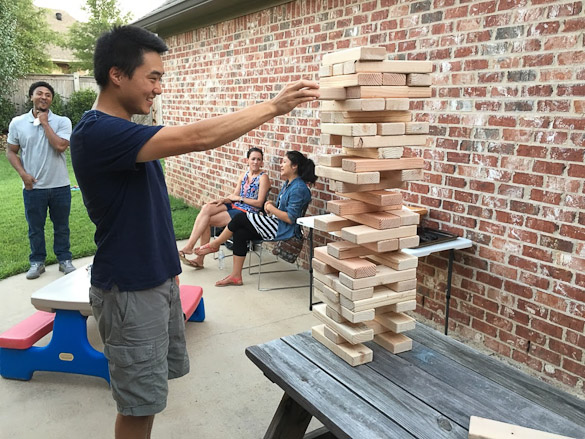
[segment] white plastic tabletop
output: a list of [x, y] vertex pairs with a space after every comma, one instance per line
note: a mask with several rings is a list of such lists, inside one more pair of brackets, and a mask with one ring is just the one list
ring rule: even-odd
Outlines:
[[415, 256], [420, 257], [424, 257], [429, 255], [432, 253], [439, 252], [447, 250], [468, 248], [472, 246], [472, 241], [466, 238], [459, 237], [454, 240], [436, 244], [426, 246], [418, 248], [403, 249], [402, 252]]
[[89, 301], [90, 274], [87, 270], [88, 266], [78, 267], [75, 271], [54, 281], [33, 293], [31, 296], [31, 302], [36, 309], [49, 312], [54, 312], [57, 310], [76, 310], [85, 315], [91, 315], [92, 313]]

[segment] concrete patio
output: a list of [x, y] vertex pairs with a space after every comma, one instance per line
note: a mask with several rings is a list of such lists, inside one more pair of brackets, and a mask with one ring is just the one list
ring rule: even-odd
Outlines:
[[[186, 329], [192, 372], [184, 378], [171, 381], [167, 409], [155, 418], [152, 438], [177, 438], [194, 437], [204, 439], [237, 438], [262, 438], [284, 392], [269, 381], [246, 357], [244, 348], [283, 336], [308, 330], [317, 323], [308, 309], [308, 287], [264, 292], [257, 291], [257, 277], [244, 272], [244, 286], [221, 288], [214, 287], [214, 282], [228, 274], [232, 258], [226, 258], [226, 268], [220, 271], [215, 260], [208, 256], [205, 269], [197, 271], [184, 265], [180, 283], [203, 286], [207, 320], [202, 323], [188, 323]], [[29, 382], [0, 379], [0, 438], [7, 438], [109, 438], [113, 437], [113, 425], [116, 409], [107, 384], [103, 379], [87, 376], [37, 371]], [[23, 274], [1, 281], [2, 306], [0, 310], [0, 333], [36, 311], [30, 303], [31, 293], [61, 276], [56, 265], [51, 265], [39, 279], [27, 280]], [[266, 286], [303, 284], [308, 280], [308, 272], [303, 271], [266, 276]], [[91, 342], [98, 350], [103, 348], [95, 327], [95, 321], [90, 317], [88, 321], [88, 334]], [[78, 268], [92, 262], [91, 257], [73, 261]], [[321, 426], [314, 419], [308, 431]], [[280, 268], [291, 268], [290, 264], [279, 262]], [[46, 344], [50, 335], [38, 343]], [[277, 265], [267, 267], [273, 271]]]

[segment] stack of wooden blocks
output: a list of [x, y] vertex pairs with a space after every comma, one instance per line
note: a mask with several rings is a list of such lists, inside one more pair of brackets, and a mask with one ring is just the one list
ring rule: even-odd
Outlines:
[[356, 366], [373, 360], [372, 350], [361, 343], [372, 340], [394, 353], [410, 350], [413, 342], [402, 333], [414, 328], [415, 320], [403, 312], [415, 309], [417, 258], [400, 250], [418, 246], [417, 226], [420, 216], [403, 206], [401, 192], [392, 189], [402, 188], [405, 182], [422, 179], [423, 158], [403, 158], [404, 146], [425, 146], [429, 129], [428, 122], [413, 122], [410, 110], [410, 99], [431, 97], [431, 61], [388, 61], [386, 49], [377, 47], [358, 47], [324, 55], [320, 71], [321, 113], [321, 144], [335, 149], [342, 148], [341, 154], [322, 155], [317, 158], [316, 175], [329, 179], [331, 192], [346, 199], [329, 201], [327, 207], [328, 214], [315, 217], [315, 229], [341, 237], [342, 241], [336, 241], [315, 249], [313, 262], [315, 294], [323, 303], [314, 307], [314, 314], [323, 324], [312, 328], [312, 336], [350, 364]]

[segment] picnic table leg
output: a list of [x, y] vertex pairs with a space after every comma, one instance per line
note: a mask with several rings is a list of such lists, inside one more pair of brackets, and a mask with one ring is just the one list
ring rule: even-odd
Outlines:
[[263, 439], [302, 439], [304, 435], [312, 417], [310, 413], [308, 412], [291, 397], [285, 393], [276, 411], [265, 435]]

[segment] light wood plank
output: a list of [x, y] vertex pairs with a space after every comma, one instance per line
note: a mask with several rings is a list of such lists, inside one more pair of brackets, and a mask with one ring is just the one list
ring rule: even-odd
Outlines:
[[320, 291], [321, 295], [320, 299], [325, 303], [332, 307], [338, 312], [340, 312], [339, 307], [340, 302], [339, 297], [339, 293], [322, 282], [315, 278], [314, 281], [314, 288], [319, 291]]
[[321, 134], [320, 137], [320, 144], [325, 145], [333, 145], [337, 146], [341, 145], [342, 140], [342, 136], [333, 135], [327, 134]]
[[[383, 74], [381, 73], [358, 73], [360, 74], [343, 75], [327, 77], [320, 80], [320, 87], [338, 87], [361, 86], [379, 86], [383, 85]], [[393, 84], [395, 85], [406, 85], [406, 75], [403, 75], [403, 84]]]
[[314, 273], [318, 273], [326, 275], [327, 274], [331, 274], [337, 276], [338, 276], [339, 272], [339, 270], [337, 270], [325, 263], [315, 258], [312, 259], [312, 264], [314, 272]]
[[399, 122], [385, 122], [383, 123], [377, 123], [377, 129], [376, 134], [380, 136], [393, 135], [405, 135], [405, 123]]
[[[389, 212], [373, 212], [364, 214], [350, 215], [344, 215], [345, 218], [360, 224], [366, 225], [379, 230], [398, 227], [402, 224], [400, 218], [392, 214], [393, 210]], [[371, 252], [372, 247], [367, 247]], [[397, 239], [394, 244], [398, 245]]]
[[432, 92], [430, 87], [389, 86], [355, 86], [346, 88], [346, 99], [378, 98], [408, 98], [412, 99], [421, 98], [428, 98], [432, 97]]
[[346, 340], [338, 334], [332, 329], [325, 325], [321, 325], [323, 328], [323, 332], [325, 336], [326, 337], [331, 341], [336, 344], [348, 343], [347, 342], [347, 340]]
[[574, 439], [568, 437], [533, 429], [479, 417], [471, 415], [469, 429], [469, 439]]
[[376, 315], [374, 320], [390, 330], [395, 333], [400, 333], [408, 331], [414, 329], [416, 325], [415, 319], [403, 313], [389, 312], [382, 314]]
[[327, 250], [328, 254], [337, 259], [345, 259], [358, 257], [367, 255], [372, 254], [372, 251], [369, 249], [356, 244], [350, 243], [346, 241], [336, 241], [327, 244]]
[[373, 296], [365, 299], [352, 301], [345, 296], [340, 294], [339, 299], [341, 306], [355, 312], [375, 308], [378, 315], [378, 308], [384, 306], [389, 306], [401, 302], [413, 300], [416, 298], [416, 290], [411, 290], [403, 292], [397, 292], [392, 290], [385, 286], [379, 286], [375, 288]]
[[417, 229], [415, 225], [403, 226], [396, 228], [380, 230], [364, 225], [354, 226], [346, 227], [341, 230], [341, 235], [342, 239], [358, 244], [368, 243], [395, 238], [399, 238], [409, 236], [416, 235]]
[[337, 63], [332, 65], [332, 75], [336, 75], [335, 76], [339, 75], [343, 75], [344, 64], [342, 63]]
[[357, 85], [373, 85], [394, 86], [403, 86], [407, 85], [407, 75], [400, 73], [382, 73], [382, 84], [354, 84]]
[[[360, 244], [363, 246], [378, 253], [394, 251], [399, 249], [399, 238], [392, 238], [394, 239], [382, 240], [376, 242], [366, 243]], [[365, 224], [371, 227], [374, 227], [370, 224]]]
[[[390, 312], [397, 312], [397, 313], [416, 310], [416, 299], [411, 299], [413, 300], [409, 300], [398, 302], [398, 303], [386, 306], [383, 306], [376, 308], [376, 314], [384, 314]], [[416, 284], [416, 280], [414, 283]]]
[[399, 239], [399, 249], [404, 249], [413, 248], [418, 246], [420, 242], [420, 238], [417, 234], [417, 236], [414, 236], [402, 238]]
[[377, 136], [367, 136], [363, 137], [353, 136], [342, 136], [342, 146], [348, 148], [375, 148], [401, 146], [425, 146], [428, 136], [424, 135], [414, 135], [392, 136]]
[[400, 251], [371, 255], [369, 259], [376, 263], [388, 266], [396, 270], [402, 270], [416, 268], [418, 265], [418, 257], [404, 253]]
[[[322, 111], [320, 114], [320, 118], [321, 122], [330, 123], [402, 123], [411, 122], [412, 114], [410, 111], [384, 111], [383, 107], [381, 111]], [[343, 101], [327, 101], [330, 102], [339, 103]]]
[[[431, 74], [411, 73], [406, 76], [406, 85], [413, 87], [428, 87], [432, 85]], [[373, 84], [358, 84], [361, 85], [375, 85]]]
[[[333, 70], [331, 65], [321, 65], [319, 68], [319, 77], [322, 78], [328, 77], [332, 75], [333, 74]], [[342, 66], [344, 65], [342, 64], [341, 64]]]
[[331, 288], [332, 288], [339, 293], [341, 298], [342, 296], [349, 300], [354, 301], [366, 299], [373, 297], [375, 291], [375, 287], [369, 287], [357, 289], [351, 289], [344, 285], [339, 281], [339, 277], [337, 275], [337, 279], [333, 280]]
[[314, 254], [315, 258], [348, 275], [353, 278], [360, 278], [372, 276], [376, 275], [376, 265], [366, 260], [359, 258], [352, 258], [341, 260], [336, 259], [328, 254], [326, 246], [321, 247], [314, 248]]
[[341, 312], [341, 316], [350, 322], [355, 323], [365, 322], [370, 321], [375, 317], [375, 310], [373, 309], [366, 310], [356, 311], [355, 312], [341, 306], [340, 308]]
[[412, 350], [412, 340], [402, 334], [395, 334], [391, 332], [384, 332], [386, 333], [379, 334], [374, 337], [374, 342], [390, 352], [396, 354]]
[[380, 62], [358, 61], [351, 60], [344, 62], [344, 74], [351, 74], [363, 72], [379, 72], [402, 73], [431, 73], [433, 66], [431, 61], [385, 60]]
[[359, 173], [364, 172], [383, 171], [412, 169], [422, 169], [424, 166], [424, 158], [412, 157], [414, 158], [388, 159], [378, 159], [356, 158], [342, 159], [342, 169], [346, 171]]
[[326, 154], [318, 155], [316, 161], [318, 165], [341, 168], [342, 163], [342, 159], [350, 156], [347, 154], [331, 154], [333, 155]]
[[378, 125], [375, 123], [321, 123], [321, 132], [327, 134], [346, 136], [373, 136], [377, 134], [378, 130]]
[[314, 228], [317, 230], [327, 232], [337, 231], [349, 226], [356, 225], [356, 223], [352, 221], [336, 215], [330, 214], [323, 214], [325, 215], [314, 216]]
[[333, 214], [341, 216], [371, 212], [384, 211], [394, 211], [402, 208], [402, 205], [397, 205], [381, 206], [362, 202], [355, 200], [333, 200], [327, 202], [327, 210]]
[[352, 60], [359, 61], [382, 61], [386, 59], [387, 53], [384, 47], [361, 46], [363, 47], [355, 47], [337, 51], [323, 55], [322, 60], [322, 64], [333, 64], [340, 63]]
[[373, 360], [373, 353], [371, 349], [362, 344], [355, 344], [353, 345], [349, 343], [335, 344], [324, 335], [323, 325], [312, 327], [312, 337], [314, 338], [339, 357], [352, 366], [356, 366], [368, 363]]
[[404, 147], [398, 146], [399, 147], [377, 148], [342, 148], [343, 154], [347, 156], [354, 156], [366, 158], [383, 159], [396, 159], [401, 158], [404, 152]]
[[339, 280], [342, 284], [351, 289], [356, 290], [369, 287], [373, 287], [416, 278], [416, 269], [397, 271], [385, 266], [377, 266], [376, 275], [360, 279], [356, 279], [340, 272], [339, 276]]
[[347, 97], [347, 89], [342, 87], [336, 87], [338, 88], [330, 87], [319, 88], [319, 100], [323, 101], [334, 100], [345, 100]]
[[360, 192], [352, 192], [340, 194], [339, 193], [335, 194], [342, 196], [352, 199], [379, 206], [389, 206], [402, 204], [402, 194], [399, 192], [383, 190], [376, 190], [378, 191]]
[[353, 184], [363, 184], [380, 183], [380, 176], [379, 172], [365, 172], [361, 173], [349, 172], [342, 169], [322, 166], [315, 166], [315, 174], [320, 177], [328, 178]]
[[416, 213], [405, 207], [399, 211], [392, 212], [397, 216], [401, 217], [401, 225], [405, 226], [406, 225], [416, 225], [420, 223], [420, 216]]
[[[374, 98], [370, 99], [357, 99], [341, 101], [329, 101], [321, 102], [321, 112], [377, 112], [386, 110], [386, 100], [381, 98]], [[408, 99], [402, 99], [399, 104], [402, 110], [409, 110], [409, 104]]]
[[314, 279], [318, 280], [325, 285], [331, 288], [333, 288], [334, 282], [339, 280], [338, 279], [338, 271], [335, 270], [335, 273], [323, 273], [318, 270], [313, 269], [313, 275]]
[[340, 335], [352, 344], [362, 343], [373, 340], [374, 332], [363, 323], [353, 323], [349, 322], [341, 323], [335, 322], [326, 315], [326, 304], [318, 304], [313, 307], [313, 315]]

